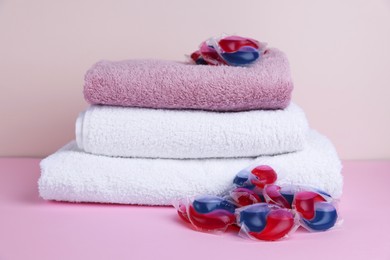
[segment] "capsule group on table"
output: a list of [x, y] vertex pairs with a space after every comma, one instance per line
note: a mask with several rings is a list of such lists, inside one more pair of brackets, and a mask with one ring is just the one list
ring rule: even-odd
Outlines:
[[315, 188], [293, 185], [280, 186], [275, 184], [278, 175], [270, 166], [260, 165], [250, 170], [246, 169], [239, 172], [235, 177], [231, 188], [228, 193], [223, 196], [204, 195], [180, 200], [175, 206], [181, 218], [192, 225], [195, 229], [203, 231], [225, 231], [231, 224], [240, 227], [239, 235], [254, 239], [274, 241], [285, 237], [301, 226], [312, 232], [319, 231], [325, 231], [335, 226], [338, 219], [338, 215], [336, 207], [336, 202], [329, 194]]

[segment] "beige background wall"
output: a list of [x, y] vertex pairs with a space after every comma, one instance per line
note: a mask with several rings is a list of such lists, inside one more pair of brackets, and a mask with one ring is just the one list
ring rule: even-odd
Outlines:
[[44, 156], [52, 152], [74, 137], [74, 124], [77, 114], [87, 106], [82, 97], [83, 75], [91, 64], [100, 59], [153, 58], [182, 60], [204, 39], [224, 32], [247, 36], [266, 42], [285, 51], [290, 59], [295, 85], [294, 100], [304, 108], [312, 126], [328, 136], [335, 144], [343, 159], [390, 159], [390, 0], [382, 0], [274, 1], [199, 0], [195, 1], [175, 0], [160, 1], [144, 0], [126, 1], [104, 0], [59, 1], [47, 0], [26, 1], [16, 0], [0, 0], [0, 156]]

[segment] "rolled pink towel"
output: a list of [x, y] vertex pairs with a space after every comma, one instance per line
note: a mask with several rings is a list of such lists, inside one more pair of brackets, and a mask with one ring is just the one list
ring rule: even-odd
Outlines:
[[249, 67], [195, 65], [171, 61], [153, 60], [128, 60], [115, 62], [107, 61], [101, 61], [92, 66], [85, 75], [84, 96], [87, 101], [92, 104], [98, 104], [122, 106], [152, 108], [177, 109], [195, 109], [221, 111], [237, 111], [257, 109], [284, 109], [290, 102], [293, 85], [288, 61], [284, 53], [276, 49], [269, 49], [258, 62]]

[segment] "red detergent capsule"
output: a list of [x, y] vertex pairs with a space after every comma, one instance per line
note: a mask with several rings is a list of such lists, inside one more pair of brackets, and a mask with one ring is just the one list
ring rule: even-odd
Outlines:
[[200, 53], [204, 60], [210, 65], [217, 65], [226, 64], [226, 63], [220, 56], [216, 50], [212, 47], [206, 44], [208, 43], [204, 42], [201, 45], [200, 49]]
[[261, 165], [256, 167], [251, 171], [252, 175], [256, 178], [252, 178], [251, 181], [252, 184], [258, 186], [256, 187], [264, 188], [265, 185], [269, 184], [273, 184], [277, 179], [277, 175], [273, 168], [267, 165]]
[[191, 57], [192, 60], [196, 62], [201, 56], [201, 54], [199, 50], [198, 50], [194, 52], [193, 52], [190, 57]]
[[277, 185], [273, 184], [266, 186], [263, 192], [266, 199], [268, 203], [276, 204], [277, 205], [284, 208], [291, 208], [291, 204], [289, 202], [281, 193], [281, 187]]
[[231, 53], [233, 52], [237, 52], [240, 48], [250, 46], [248, 47], [252, 47], [256, 49], [260, 49], [260, 43], [254, 39], [246, 38], [238, 36], [229, 36], [221, 39], [218, 43], [221, 49], [225, 52]]
[[189, 220], [186, 208], [186, 205], [182, 203], [178, 203], [180, 204], [177, 207], [177, 212], [180, 218], [186, 222], [190, 223], [190, 220]]
[[283, 209], [279, 209], [270, 212], [267, 216], [267, 223], [263, 231], [259, 233], [255, 232], [249, 232], [249, 235], [257, 239], [264, 240], [277, 240], [282, 238], [288, 234], [293, 228], [295, 223], [294, 219], [294, 215], [289, 211]]
[[257, 203], [262, 202], [261, 198], [252, 190], [245, 188], [240, 187], [235, 189], [230, 192], [230, 197], [235, 203], [241, 207], [254, 204]]
[[213, 211], [209, 213], [203, 214], [196, 211], [194, 207], [191, 204], [188, 209], [188, 217], [192, 224], [197, 228], [203, 230], [222, 230], [235, 223], [235, 215], [225, 210], [218, 209]]
[[192, 226], [199, 230], [206, 231], [221, 231], [225, 230], [228, 226], [235, 223], [235, 213], [236, 205], [230, 201], [218, 196], [210, 195], [204, 195], [202, 196], [198, 196], [192, 199], [185, 199], [181, 200], [174, 204], [178, 214], [181, 219], [192, 224]]
[[315, 203], [318, 202], [326, 201], [323, 196], [315, 192], [311, 191], [300, 191], [295, 194], [294, 202], [295, 208], [301, 215], [304, 219], [310, 220], [314, 218], [315, 214]]
[[236, 209], [237, 223], [241, 228], [240, 231], [241, 234], [245, 234], [251, 238], [263, 240], [277, 240], [285, 236], [290, 232], [296, 227], [295, 223], [295, 219], [294, 215], [291, 210], [281, 208], [277, 206], [264, 203], [258, 203], [245, 207]]

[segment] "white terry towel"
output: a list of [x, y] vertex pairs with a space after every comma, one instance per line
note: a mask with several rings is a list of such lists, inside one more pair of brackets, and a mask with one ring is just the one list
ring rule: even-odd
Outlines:
[[302, 150], [308, 129], [308, 124], [303, 111], [296, 104], [292, 104], [284, 110], [259, 110], [240, 112], [216, 112], [188, 110], [166, 110], [101, 106], [92, 106], [79, 115], [76, 124], [76, 140], [79, 148], [90, 153], [111, 156], [149, 158], [220, 158], [243, 157], [255, 157], [261, 155], [271, 155]]
[[341, 163], [333, 146], [328, 139], [312, 130], [308, 137], [308, 143], [304, 150], [298, 152], [274, 156], [268, 156], [255, 158], [223, 159], [176, 160], [170, 159], [148, 159], [109, 157], [89, 154], [79, 150], [73, 141], [41, 162], [41, 176], [39, 182], [39, 191], [42, 198], [49, 200], [80, 202], [91, 202], [160, 205], [169, 205], [175, 199], [202, 194], [219, 195], [227, 191], [230, 187], [234, 177], [238, 171], [248, 166], [253, 167], [260, 164], [266, 164], [272, 166], [278, 174], [278, 184], [293, 184], [312, 185], [327, 192], [337, 198], [341, 197], [342, 187]]

